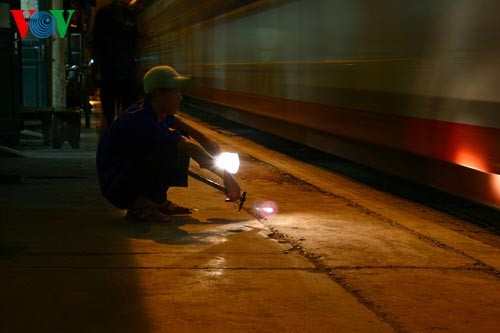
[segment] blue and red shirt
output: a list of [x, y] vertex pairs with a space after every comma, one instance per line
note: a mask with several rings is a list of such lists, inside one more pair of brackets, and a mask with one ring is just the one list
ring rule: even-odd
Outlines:
[[181, 131], [170, 129], [176, 116], [170, 115], [162, 122], [158, 122], [151, 104], [146, 101], [139, 101], [128, 108], [118, 119], [114, 121], [102, 137], [99, 143], [96, 159], [97, 169], [101, 190], [105, 196], [110, 193], [119, 193], [121, 188], [126, 184], [140, 180], [144, 164], [153, 163], [170, 151], [174, 151], [181, 138]]

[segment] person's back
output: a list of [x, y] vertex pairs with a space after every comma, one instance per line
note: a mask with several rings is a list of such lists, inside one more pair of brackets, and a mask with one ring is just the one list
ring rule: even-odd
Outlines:
[[[97, 169], [102, 192], [111, 203], [119, 208], [127, 208], [132, 204], [140, 189], [143, 178], [154, 169], [161, 168], [167, 169], [176, 164], [176, 146], [181, 137], [180, 132], [170, 130], [169, 126], [173, 120], [173, 116], [160, 123], [157, 122], [149, 104], [145, 101], [139, 101], [127, 109], [110, 127], [104, 134], [99, 143], [97, 154]], [[170, 155], [170, 160], [166, 159]], [[161, 196], [159, 201], [163, 200]]]

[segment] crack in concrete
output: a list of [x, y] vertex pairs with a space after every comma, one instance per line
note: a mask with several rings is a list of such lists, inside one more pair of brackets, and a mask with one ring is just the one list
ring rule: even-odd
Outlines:
[[[298, 179], [298, 180], [312, 187], [320, 193], [324, 195], [329, 196], [342, 201], [347, 205], [356, 209], [362, 213], [370, 216], [395, 228], [409, 233], [420, 240], [431, 244], [436, 247], [441, 248], [475, 261], [474, 265], [481, 267], [484, 272], [500, 279], [500, 271], [480, 260], [465, 252], [431, 237], [403, 225], [396, 221], [370, 209], [358, 203], [353, 200], [340, 195], [323, 190], [317, 186], [306, 181]], [[306, 253], [299, 244], [295, 243], [296, 245], [300, 247], [302, 252]], [[275, 167], [263, 161], [260, 161], [274, 168]], [[292, 175], [289, 176], [297, 179], [297, 178]], [[258, 220], [262, 223], [265, 223], [261, 220]], [[313, 254], [309, 254], [309, 256], [314, 256]]]
[[331, 271], [342, 270], [360, 270], [369, 269], [371, 270], [380, 269], [384, 270], [389, 269], [397, 269], [402, 270], [406, 269], [415, 270], [438, 270], [461, 271], [480, 271], [478, 272], [484, 271], [484, 268], [476, 265], [477, 264], [471, 264], [467, 265], [453, 267], [430, 266], [394, 265], [378, 265], [380, 266], [375, 265], [357, 266], [337, 266], [329, 267]]
[[293, 247], [288, 251], [295, 251], [306, 259], [316, 267], [317, 271], [328, 275], [331, 280], [339, 285], [348, 293], [357, 299], [359, 303], [363, 305], [377, 316], [381, 320], [387, 324], [397, 332], [404, 332], [402, 324], [387, 313], [380, 310], [376, 304], [367, 298], [358, 291], [350, 287], [349, 284], [342, 280], [341, 276], [336, 276], [330, 267], [327, 266], [320, 262], [319, 256], [305, 251], [302, 246], [277, 229], [262, 221], [260, 222], [272, 232], [268, 234], [268, 237], [280, 241], [280, 240], [285, 241]]
[[[468, 271], [473, 271], [482, 272], [500, 278], [500, 272], [481, 261], [459, 250], [419, 233], [396, 222], [380, 214], [373, 212], [378, 218], [394, 227], [399, 227], [404, 231], [410, 232], [411, 234], [424, 241], [432, 242], [432, 244], [441, 248], [457, 253], [475, 261], [474, 263], [457, 267], [437, 267], [415, 266], [399, 266], [395, 265], [379, 266], [346, 266], [330, 267], [322, 263], [319, 255], [305, 251], [303, 247], [299, 243], [280, 231], [261, 220], [260, 222], [270, 230], [269, 237], [278, 241], [281, 243], [285, 242], [291, 245], [291, 249], [284, 251], [285, 253], [296, 252], [305, 258], [316, 267], [319, 272], [328, 274], [331, 280], [341, 286], [344, 290], [350, 294], [371, 311], [379, 318], [393, 328], [396, 332], [405, 332], [403, 325], [389, 314], [379, 309], [378, 305], [362, 294], [360, 290], [352, 288], [344, 277], [338, 275], [335, 271], [374, 269], [418, 269], [422, 270], [426, 269], [439, 270]], [[370, 212], [372, 212], [366, 208], [356, 203], [354, 204]], [[342, 198], [346, 200], [350, 199]]]
[[299, 271], [310, 272], [314, 273], [319, 271], [315, 268], [285, 267], [220, 267], [216, 267], [204, 266], [200, 267], [192, 266], [194, 267], [171, 266], [166, 267], [158, 266], [45, 266], [41, 265], [19, 266], [12, 265], [10, 266], [4, 266], [0, 267], [0, 271], [6, 269], [58, 269], [81, 270], [154, 270], [197, 270], [216, 271], [220, 270], [233, 271]]
[[[56, 257], [63, 256], [77, 256], [108, 256], [143, 255], [158, 255], [162, 256], [177, 255], [184, 255], [182, 254], [195, 255], [199, 252], [181, 251], [177, 251], [175, 252], [30, 252], [15, 254], [15, 256], [36, 257], [40, 256], [41, 257], [47, 256], [48, 257], [52, 256]], [[224, 255], [266, 255], [275, 255], [281, 253], [273, 252], [248, 252], [244, 253], [238, 252], [223, 252]], [[204, 251], [203, 254], [214, 255], [221, 255], [221, 252], [208, 252]]]

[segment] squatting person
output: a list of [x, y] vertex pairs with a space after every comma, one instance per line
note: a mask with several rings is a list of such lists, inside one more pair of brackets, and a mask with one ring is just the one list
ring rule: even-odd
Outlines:
[[180, 75], [170, 66], [158, 66], [149, 70], [143, 78], [145, 98], [129, 107], [105, 132], [99, 143], [96, 160], [101, 192], [116, 208], [127, 209], [127, 216], [134, 219], [165, 222], [169, 220], [169, 215], [190, 213], [190, 209], [175, 204], [167, 199], [167, 190], [173, 186], [187, 187], [187, 182], [189, 161], [192, 157], [201, 167], [206, 168], [222, 178], [227, 191], [228, 198], [233, 201], [240, 198], [240, 186], [231, 174], [215, 167], [214, 156], [220, 153], [219, 145], [185, 123], [180, 117], [175, 115], [182, 99], [181, 87], [189, 78]]

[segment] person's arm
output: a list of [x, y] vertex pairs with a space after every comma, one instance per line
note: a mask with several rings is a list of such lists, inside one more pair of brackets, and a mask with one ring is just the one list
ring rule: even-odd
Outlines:
[[172, 124], [172, 127], [177, 129], [186, 133], [190, 136], [196, 141], [207, 151], [212, 155], [217, 155], [221, 153], [219, 145], [214, 141], [205, 136], [205, 135], [192, 127], [183, 121], [182, 118], [176, 115], [174, 120]]
[[206, 168], [223, 179], [224, 185], [226, 189], [226, 194], [231, 201], [234, 201], [240, 199], [241, 190], [239, 185], [233, 176], [229, 172], [220, 169], [216, 167], [214, 157], [210, 154], [193, 140], [185, 137], [181, 137], [181, 139], [177, 145], [177, 148], [182, 152], [194, 159], [202, 168]]

